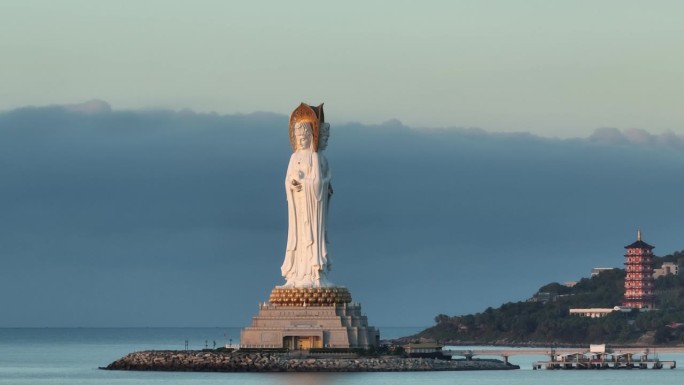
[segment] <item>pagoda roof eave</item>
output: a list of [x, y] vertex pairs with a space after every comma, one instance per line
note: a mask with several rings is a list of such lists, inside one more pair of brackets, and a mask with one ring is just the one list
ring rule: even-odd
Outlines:
[[655, 247], [644, 242], [640, 240], [637, 241], [623, 248], [628, 249], [638, 248], [647, 249], [651, 250], [655, 248]]

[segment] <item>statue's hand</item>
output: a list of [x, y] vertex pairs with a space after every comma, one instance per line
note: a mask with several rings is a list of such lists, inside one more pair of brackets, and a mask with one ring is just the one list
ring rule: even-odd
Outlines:
[[302, 190], [302, 186], [297, 180], [293, 179], [292, 182], [292, 183], [294, 190], [298, 192]]

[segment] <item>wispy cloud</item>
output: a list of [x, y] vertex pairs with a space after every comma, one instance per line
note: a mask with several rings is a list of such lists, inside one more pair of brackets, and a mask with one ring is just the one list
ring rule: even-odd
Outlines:
[[684, 139], [670, 130], [661, 134], [653, 134], [643, 129], [631, 128], [623, 130], [615, 128], [598, 128], [588, 139], [592, 142], [604, 144], [620, 145], [624, 144], [628, 144], [646, 146], [671, 147], [673, 148], [684, 149]]

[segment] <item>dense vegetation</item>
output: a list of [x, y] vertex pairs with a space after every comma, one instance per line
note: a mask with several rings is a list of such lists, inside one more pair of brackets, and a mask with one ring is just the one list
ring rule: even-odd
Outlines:
[[[572, 288], [553, 282], [544, 286], [528, 301], [505, 304], [495, 309], [490, 307], [481, 313], [452, 317], [442, 314], [435, 318], [436, 325], [423, 331], [416, 336], [455, 343], [489, 343], [508, 344], [515, 343], [562, 344], [615, 343], [669, 344], [684, 343], [684, 274], [660, 277], [654, 282], [658, 310], [645, 312], [634, 310], [628, 313], [618, 311], [601, 318], [588, 318], [569, 314], [569, 308], [613, 307], [621, 303], [624, 290], [625, 270], [615, 269], [603, 272], [593, 278], [583, 278]], [[674, 262], [684, 266], [684, 251], [663, 257], [655, 257], [655, 267], [660, 267], [663, 262]]]

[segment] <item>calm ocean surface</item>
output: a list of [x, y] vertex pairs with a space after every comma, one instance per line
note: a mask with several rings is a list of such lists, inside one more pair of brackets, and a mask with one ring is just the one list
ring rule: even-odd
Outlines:
[[[561, 371], [531, 370], [531, 362], [546, 358], [541, 356], [520, 356], [511, 358], [511, 362], [521, 366], [521, 370], [511, 371], [441, 372], [417, 373], [367, 373], [317, 374], [278, 373], [272, 374], [250, 373], [184, 373], [104, 371], [96, 368], [104, 366], [130, 352], [142, 350], [183, 349], [188, 339], [190, 349], [200, 349], [206, 346], [213, 347], [214, 340], [218, 346], [231, 342], [237, 343], [239, 338], [239, 328], [78, 328], [0, 329], [0, 385], [48, 385], [99, 385], [148, 384], [190, 385], [195, 384], [282, 384], [295, 385], [332, 384], [504, 384], [508, 385], [527, 384], [601, 384], [644, 385], [648, 384], [671, 385], [684, 383], [684, 369], [643, 370]], [[380, 328], [383, 339], [413, 334], [422, 328]], [[676, 360], [681, 368], [684, 363], [684, 354], [659, 354], [660, 360]]]

